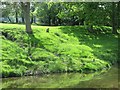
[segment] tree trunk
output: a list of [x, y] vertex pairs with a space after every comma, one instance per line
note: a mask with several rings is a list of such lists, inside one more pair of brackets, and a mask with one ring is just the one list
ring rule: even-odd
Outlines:
[[72, 20], [71, 25], [74, 26], [75, 22], [74, 16], [72, 16]]
[[36, 17], [34, 16], [33, 22], [36, 24]]
[[113, 2], [112, 5], [112, 32], [113, 34], [117, 34], [117, 30], [116, 25], [117, 24], [116, 21], [116, 13], [115, 9], [116, 11], [115, 6], [115, 2]]
[[50, 27], [51, 25], [52, 22], [50, 21], [52, 20], [51, 15], [51, 8], [48, 12], [48, 23]]
[[120, 26], [120, 0], [117, 4], [117, 30]]
[[18, 14], [16, 10], [15, 15], [16, 19], [16, 23], [18, 23]]
[[12, 22], [10, 18], [9, 17], [8, 15], [8, 19], [10, 23]]
[[51, 18], [49, 14], [48, 19], [48, 23], [50, 27], [51, 25]]
[[22, 21], [23, 25], [25, 22], [24, 21], [24, 17], [22, 15]]
[[34, 23], [34, 15], [32, 13], [31, 20], [31, 24]]
[[31, 25], [33, 23], [34, 19], [33, 15], [32, 14], [31, 21]]
[[33, 33], [31, 28], [30, 17], [30, 2], [23, 3], [22, 1], [22, 6], [23, 8], [25, 21], [26, 27], [26, 31], [28, 34], [32, 34]]
[[56, 25], [56, 20], [55, 15], [52, 19], [52, 25]]
[[61, 20], [62, 19], [58, 18], [58, 25], [62, 26], [61, 25]]
[[24, 18], [24, 11], [22, 9], [21, 16], [23, 25], [25, 23]]

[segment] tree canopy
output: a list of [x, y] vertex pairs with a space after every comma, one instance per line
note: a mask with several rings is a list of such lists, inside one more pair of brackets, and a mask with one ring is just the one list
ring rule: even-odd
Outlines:
[[[28, 2], [22, 3], [24, 2], [16, 3], [18, 2], [10, 3], [3, 2], [3, 5], [5, 5], [4, 9], [2, 10], [2, 14], [4, 18], [8, 18], [8, 21], [11, 23], [24, 23], [25, 20], [27, 26], [25, 27], [29, 29], [25, 29], [27, 30], [25, 31], [32, 32], [32, 29], [30, 28], [30, 24], [35, 23], [35, 24], [44, 25], [80, 25], [84, 25], [89, 31], [94, 32], [93, 26], [95, 25], [100, 26], [109, 26], [113, 27], [113, 33], [117, 33], [117, 29], [119, 28], [120, 24], [119, 25], [120, 13], [119, 15], [120, 9], [120, 2], [88, 2], [66, 2]], [[13, 20], [12, 21], [11, 16], [15, 17], [15, 20]], [[21, 21], [20, 19], [21, 17]]]

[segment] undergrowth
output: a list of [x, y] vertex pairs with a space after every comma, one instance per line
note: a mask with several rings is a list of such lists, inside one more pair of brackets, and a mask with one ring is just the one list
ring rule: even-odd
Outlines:
[[[117, 36], [109, 33], [110, 32], [110, 27], [106, 27], [102, 27], [102, 29], [107, 30], [109, 28], [109, 32], [107, 31], [107, 34], [102, 33], [95, 35], [89, 33], [85, 30], [83, 26], [65, 26], [49, 27], [50, 31], [49, 34], [46, 30], [47, 26], [32, 26], [33, 31], [34, 35], [29, 35], [25, 33], [25, 29], [23, 25], [11, 24], [0, 24], [0, 28], [2, 33], [1, 39], [2, 37], [2, 50], [1, 48], [2, 55], [0, 64], [2, 65], [2, 72], [1, 72], [3, 77], [19, 76], [23, 76], [27, 72], [31, 71], [34, 75], [36, 71], [40, 73], [44, 73], [65, 72], [81, 72], [85, 73], [90, 72], [99, 71], [110, 67], [111, 63], [113, 63], [117, 61]], [[94, 27], [96, 28], [94, 29], [98, 28], [100, 27]]]

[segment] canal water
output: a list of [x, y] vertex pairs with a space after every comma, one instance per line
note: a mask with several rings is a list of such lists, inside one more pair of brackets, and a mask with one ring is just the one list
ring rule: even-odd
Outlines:
[[118, 87], [120, 83], [118, 79], [119, 79], [118, 76], [119, 73], [117, 72], [120, 72], [118, 68], [119, 67], [112, 67], [111, 69], [106, 72], [99, 72], [86, 74], [78, 73], [66, 73], [52, 74], [48, 74], [41, 76], [28, 76], [20, 77], [4, 78], [2, 80], [2, 88], [118, 88]]

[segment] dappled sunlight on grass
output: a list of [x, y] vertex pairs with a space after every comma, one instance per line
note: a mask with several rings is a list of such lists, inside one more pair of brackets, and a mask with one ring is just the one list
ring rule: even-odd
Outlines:
[[[104, 33], [96, 34], [88, 33], [87, 30], [85, 30], [83, 26], [75, 26], [75, 28], [73, 28], [70, 26], [65, 27], [67, 26], [63, 27], [60, 28], [62, 32], [68, 34], [70, 37], [71, 35], [71, 34], [79, 39], [80, 44], [83, 44], [88, 46], [93, 49], [93, 53], [96, 54], [94, 55], [100, 59], [108, 61], [108, 62], [112, 62], [112, 63], [116, 61], [117, 61], [117, 60], [116, 56], [117, 58], [118, 46], [118, 35], [111, 34], [111, 27], [102, 26], [102, 28], [105, 33], [104, 35]], [[106, 32], [107, 30], [107, 34]]]
[[101, 48], [103, 46], [101, 45], [97, 45], [93, 44], [94, 47], [97, 48]]
[[[11, 25], [12, 24], [0, 24], [3, 27], [0, 27], [1, 30], [3, 35], [2, 34], [3, 44], [1, 45], [4, 45], [2, 50], [3, 56], [2, 58], [4, 58], [3, 63], [5, 67], [3, 67], [4, 74], [2, 75], [8, 76], [12, 76], [16, 74], [19, 76], [23, 75], [27, 70], [30, 71], [32, 70], [34, 72], [38, 69], [40, 73], [61, 72], [92, 72], [101, 70], [105, 68], [108, 68], [110, 63], [113, 62], [117, 61], [117, 54], [116, 56], [117, 48], [117, 36], [110, 34], [111, 33], [105, 34], [93, 34], [89, 33], [85, 30], [83, 26], [60, 26], [56, 27], [44, 26], [32, 26], [34, 34], [32, 35], [28, 35], [25, 31], [23, 25], [19, 25], [15, 24]], [[49, 28], [49, 32], [45, 32], [47, 28]], [[12, 57], [12, 59], [10, 58], [8, 59], [7, 57]], [[9, 61], [10, 62], [12, 63], [10, 65]], [[14, 69], [19, 68], [16, 70]], [[14, 64], [14, 66], [11, 65]], [[7, 44], [4, 43], [9, 43]]]

